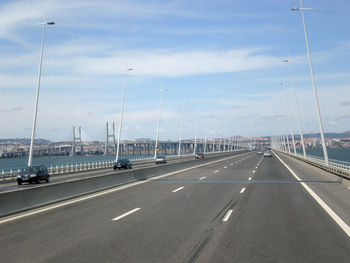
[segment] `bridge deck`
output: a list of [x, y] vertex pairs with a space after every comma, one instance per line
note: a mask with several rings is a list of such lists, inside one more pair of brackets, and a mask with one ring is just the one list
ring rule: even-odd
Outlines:
[[[185, 171], [171, 176], [147, 180], [98, 197], [42, 212], [23, 218], [0, 224], [0, 251], [3, 262], [195, 262], [348, 262], [350, 255], [350, 237], [314, 199], [287, 169], [276, 156], [264, 158], [254, 152]], [[285, 156], [281, 156], [282, 160], [349, 226], [350, 220], [350, 192], [344, 185], [337, 183], [336, 178], [316, 168]]]

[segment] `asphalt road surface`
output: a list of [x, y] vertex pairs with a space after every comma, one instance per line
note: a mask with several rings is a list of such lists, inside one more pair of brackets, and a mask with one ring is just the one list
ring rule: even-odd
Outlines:
[[[350, 240], [349, 235], [310, 194], [282, 163], [276, 156], [269, 158], [253, 153], [228, 158], [166, 177], [162, 176], [124, 186], [89, 199], [75, 202], [20, 218], [11, 217], [5, 222], [0, 219], [0, 262], [206, 262], [350, 262]], [[346, 219], [350, 215], [349, 192], [343, 191], [339, 183], [333, 177], [322, 179], [314, 177], [307, 179], [306, 184], [318, 189], [337, 189], [347, 198], [339, 207], [334, 201], [335, 211], [341, 210]], [[293, 166], [297, 167], [299, 176], [306, 176], [316, 171], [308, 166], [299, 166], [296, 162], [282, 158], [294, 170]]]

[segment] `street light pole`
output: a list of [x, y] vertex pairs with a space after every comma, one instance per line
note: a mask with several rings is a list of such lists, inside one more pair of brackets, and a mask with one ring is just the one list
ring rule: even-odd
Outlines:
[[226, 137], [224, 137], [224, 142], [223, 149], [224, 153], [226, 150]]
[[295, 11], [301, 11], [303, 25], [305, 37], [306, 45], [308, 56], [310, 71], [312, 82], [316, 107], [320, 132], [323, 151], [326, 165], [329, 166], [329, 161], [328, 156], [325, 139], [324, 136], [324, 131], [321, 116], [319, 105], [317, 92], [312, 63], [310, 51], [309, 46], [307, 33], [304, 15], [304, 10], [308, 10], [311, 8], [303, 8], [302, 4], [302, 0], [300, 0], [300, 8], [293, 8], [290, 10]]
[[291, 79], [292, 83], [292, 87], [294, 98], [296, 109], [298, 120], [299, 129], [301, 142], [303, 151], [303, 155], [306, 160], [306, 153], [304, 141], [303, 132], [302, 126], [300, 118], [299, 109], [297, 101], [297, 99], [295, 87], [294, 76], [292, 66], [292, 60], [291, 60], [289, 55], [288, 54], [288, 59], [283, 60], [283, 62], [288, 62], [289, 66]]
[[122, 125], [124, 109], [125, 94], [126, 86], [127, 76], [127, 72], [132, 70], [134, 69], [130, 68], [125, 71], [124, 84], [122, 99], [121, 111], [120, 118], [119, 131], [118, 131], [117, 148], [116, 157], [115, 161], [118, 161], [119, 157], [120, 139], [121, 135]]
[[187, 104], [187, 102], [185, 99], [182, 103], [182, 112], [181, 116], [180, 129], [179, 141], [178, 156], [182, 155], [181, 154], [181, 150], [182, 134], [183, 121], [184, 115], [184, 107], [186, 102]]
[[294, 135], [292, 127], [292, 121], [289, 107], [288, 98], [286, 98], [287, 105], [287, 109], [289, 122], [290, 130], [292, 138], [292, 140], [294, 155], [298, 154], [296, 153], [296, 149]]
[[281, 119], [279, 119], [279, 123], [282, 137], [281, 139], [283, 144], [283, 147], [282, 147], [284, 150], [284, 152], [287, 152], [286, 143], [284, 136], [284, 133], [282, 127]]
[[161, 119], [162, 104], [163, 92], [167, 90], [166, 88], [163, 88], [159, 91], [161, 92], [160, 95], [160, 103], [159, 116], [157, 132], [156, 143], [155, 145], [154, 158], [156, 158], [158, 149], [156, 148], [158, 148], [159, 134]]
[[[285, 100], [286, 98], [286, 105], [288, 117], [290, 132], [291, 132], [292, 142], [294, 154], [295, 155], [297, 154], [296, 151], [294, 135], [292, 127], [292, 122], [289, 106], [288, 99], [286, 96]], [[282, 87], [284, 85], [282, 81], [281, 84]]]
[[[286, 137], [287, 145], [288, 153], [292, 152], [290, 151], [289, 136], [287, 133], [286, 129], [284, 125], [283, 118], [281, 118], [281, 124]], [[280, 101], [280, 112], [282, 116], [283, 113], [283, 107], [282, 98], [280, 97], [278, 97]]]
[[197, 154], [196, 153], [197, 141], [198, 125], [199, 121], [200, 109], [198, 109], [197, 112], [196, 129], [195, 127], [195, 140], [194, 144], [193, 155]]
[[33, 153], [34, 142], [36, 126], [37, 116], [38, 106], [40, 87], [41, 78], [42, 64], [43, 56], [44, 42], [46, 25], [53, 25], [56, 23], [52, 22], [47, 22], [46, 19], [46, 14], [45, 14], [43, 23], [41, 24], [43, 25], [42, 38], [40, 56], [39, 68], [37, 86], [34, 114], [32, 129], [31, 139], [29, 155], [28, 163], [28, 167], [32, 165]]
[[214, 132], [212, 140], [212, 152], [214, 152], [215, 146], [215, 137], [216, 133], [215, 135], [215, 129]]

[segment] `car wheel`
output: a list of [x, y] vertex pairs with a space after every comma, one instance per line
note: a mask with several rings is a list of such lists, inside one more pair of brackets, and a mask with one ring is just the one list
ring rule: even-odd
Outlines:
[[39, 184], [40, 184], [40, 178], [38, 176], [36, 179], [36, 183]]
[[21, 186], [22, 182], [21, 180], [17, 180], [19, 186], [20, 184]]
[[48, 176], [45, 181], [46, 181], [48, 184], [50, 180], [49, 176]]
[[114, 171], [115, 170], [118, 168], [114, 167]]
[[118, 167], [118, 171], [119, 170], [122, 168]]

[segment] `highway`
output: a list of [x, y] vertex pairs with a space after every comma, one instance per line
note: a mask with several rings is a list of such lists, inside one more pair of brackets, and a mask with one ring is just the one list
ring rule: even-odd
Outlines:
[[[100, 194], [93, 195], [89, 198], [64, 203], [56, 208], [38, 210], [30, 215], [17, 218], [15, 214], [5, 220], [0, 218], [0, 248], [1, 262], [256, 262], [349, 262], [350, 254], [350, 232], [347, 232], [350, 221], [350, 191], [337, 182], [336, 178], [315, 168], [285, 156], [265, 158], [255, 152], [227, 157], [168, 176], [160, 176], [118, 187]], [[335, 219], [310, 193], [304, 185], [328, 204], [330, 208], [343, 220], [343, 224]], [[302, 179], [302, 184], [286, 167], [282, 161]]]

